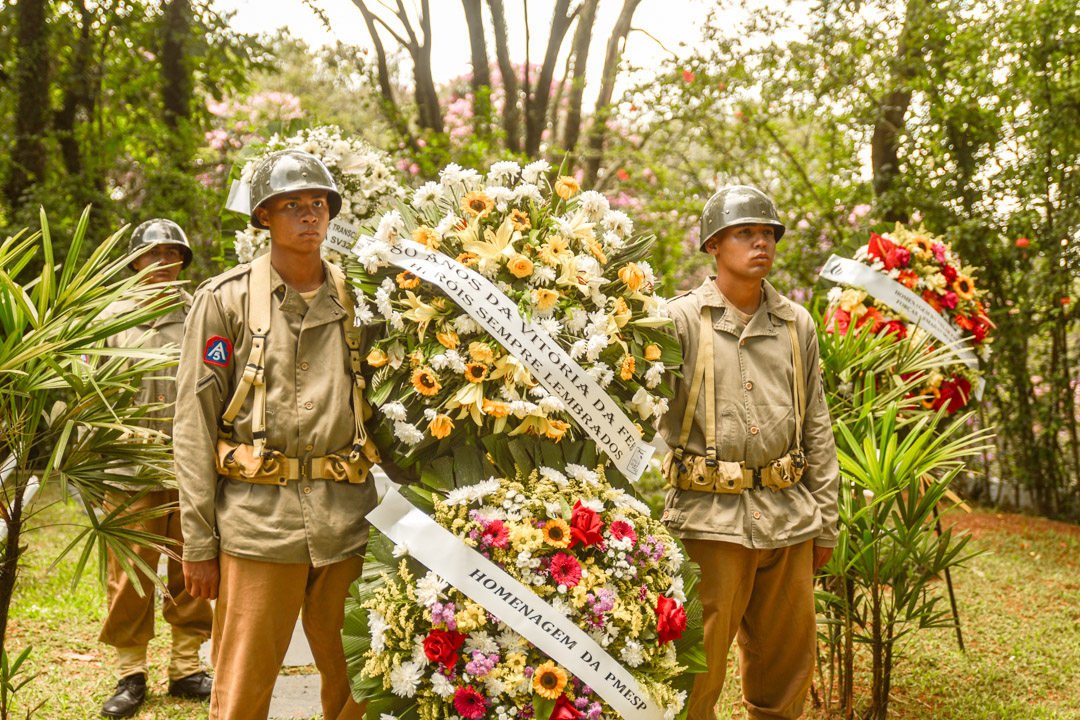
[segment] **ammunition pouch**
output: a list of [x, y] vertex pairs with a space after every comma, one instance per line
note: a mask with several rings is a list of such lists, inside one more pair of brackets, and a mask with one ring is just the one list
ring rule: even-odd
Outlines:
[[795, 450], [758, 468], [747, 468], [743, 462], [721, 461], [694, 455], [677, 456], [673, 451], [667, 454], [660, 469], [669, 486], [685, 490], [693, 490], [725, 494], [737, 494], [747, 490], [765, 488], [775, 491], [789, 487], [799, 482], [806, 465], [805, 457], [801, 450]]
[[357, 459], [351, 459], [352, 448], [346, 448], [326, 456], [312, 458], [305, 462], [295, 458], [290, 458], [275, 450], [264, 450], [261, 457], [255, 457], [255, 446], [219, 439], [215, 460], [217, 472], [220, 476], [254, 484], [285, 485], [291, 480], [322, 480], [359, 484], [366, 481], [369, 468], [379, 459], [377, 451], [370, 439]]

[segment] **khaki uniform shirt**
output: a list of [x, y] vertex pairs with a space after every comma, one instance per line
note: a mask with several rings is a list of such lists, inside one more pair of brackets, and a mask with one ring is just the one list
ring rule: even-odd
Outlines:
[[[167, 346], [179, 347], [183, 339], [185, 321], [192, 304], [192, 297], [188, 292], [180, 291], [181, 304], [165, 315], [156, 318], [149, 323], [132, 327], [107, 339], [106, 346], [112, 348], [127, 348], [137, 343], [144, 348], [161, 348]], [[139, 422], [144, 427], [172, 436], [174, 408], [177, 395], [176, 378], [176, 365], [142, 376], [140, 388], [134, 399], [137, 405], [160, 403], [168, 406], [149, 414], [149, 420]], [[134, 301], [127, 300], [112, 303], [105, 311], [104, 317], [110, 317], [134, 310], [136, 306]], [[135, 473], [133, 469], [119, 471], [128, 474]]]
[[[243, 373], [253, 338], [245, 320], [250, 266], [245, 263], [208, 281], [197, 292], [185, 332], [178, 377], [179, 399], [176, 416], [175, 453], [186, 561], [215, 559], [220, 552], [262, 561], [327, 565], [362, 553], [369, 536], [366, 515], [378, 502], [372, 477], [360, 484], [305, 479], [289, 481], [285, 486], [255, 484], [217, 476], [215, 458], [220, 419]], [[349, 315], [339, 303], [329, 269], [324, 262], [325, 282], [308, 304], [271, 266], [271, 299], [251, 298], [251, 302], [271, 302], [270, 323], [264, 357], [266, 392], [266, 447], [303, 461], [352, 447], [355, 428], [351, 396], [352, 380], [342, 321]], [[252, 388], [235, 420], [232, 441], [252, 445], [252, 407], [256, 390]], [[225, 338], [233, 349], [224, 366], [207, 361], [208, 344], [215, 338]], [[371, 336], [362, 337], [362, 353], [366, 354]]]
[[[684, 355], [681, 378], [668, 375], [675, 395], [658, 424], [659, 433], [673, 449], [678, 444], [700, 341], [701, 307], [712, 308], [716, 411], [715, 444], [721, 461], [745, 462], [747, 468], [761, 467], [793, 450], [796, 441], [793, 387], [794, 370], [786, 321], [795, 319], [806, 377], [806, 412], [803, 424], [803, 448], [808, 462], [800, 482], [783, 490], [756, 489], [732, 494], [670, 488], [663, 519], [673, 533], [683, 538], [733, 542], [752, 548], [773, 548], [793, 545], [811, 538], [818, 546], [833, 547], [837, 542], [839, 468], [831, 425], [820, 376], [817, 336], [813, 320], [804, 308], [781, 297], [767, 281], [763, 281], [764, 301], [744, 327], [710, 277], [697, 289], [672, 300], [668, 305]], [[697, 402], [693, 424], [685, 450], [688, 455], [705, 456], [706, 405], [703, 394]]]

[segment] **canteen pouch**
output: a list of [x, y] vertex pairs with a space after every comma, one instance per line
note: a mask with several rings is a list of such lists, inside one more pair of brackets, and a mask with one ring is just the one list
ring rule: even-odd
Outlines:
[[232, 479], [260, 483], [284, 484], [289, 478], [288, 458], [276, 451], [266, 450], [261, 458], [255, 458], [255, 448], [251, 445], [242, 444], [219, 438], [215, 460], [216, 467], [218, 474]]
[[706, 458], [699, 456], [684, 456], [681, 468], [672, 451], [665, 456], [661, 468], [662, 474], [670, 486], [685, 490], [694, 490], [727, 494], [738, 494], [744, 489], [744, 473], [739, 463], [719, 461], [713, 466], [709, 466]]
[[774, 492], [791, 486], [799, 482], [806, 466], [805, 455], [797, 449], [769, 463], [762, 474], [762, 484]]

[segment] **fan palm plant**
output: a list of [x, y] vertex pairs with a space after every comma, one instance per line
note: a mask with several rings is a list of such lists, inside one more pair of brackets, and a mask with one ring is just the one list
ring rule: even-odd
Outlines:
[[[141, 573], [156, 579], [156, 571], [139, 558], [130, 546], [162, 543], [163, 539], [128, 526], [161, 514], [162, 509], [134, 513], [109, 490], [116, 483], [152, 486], [167, 479], [172, 469], [169, 451], [160, 432], [147, 429], [150, 414], [161, 406], [133, 403], [143, 374], [159, 372], [177, 361], [175, 349], [105, 348], [105, 339], [168, 312], [176, 302], [157, 287], [143, 285], [144, 272], [133, 275], [125, 270], [134, 256], [113, 259], [124, 235], [124, 228], [100, 244], [81, 265], [78, 260], [86, 243], [89, 207], [71, 237], [67, 263], [54, 262], [54, 245], [43, 210], [40, 231], [10, 236], [0, 244], [0, 494], [0, 682], [0, 718], [8, 718], [10, 696], [25, 680], [15, 680], [30, 648], [11, 661], [4, 649], [7, 625], [20, 562], [34, 531], [27, 523], [43, 508], [43, 490], [54, 484], [50, 498], [80, 497], [88, 511], [62, 555], [77, 554], [73, 584], [78, 582], [95, 551], [103, 580], [107, 550], [111, 550], [130, 575]], [[135, 310], [116, 315], [105, 314], [108, 306], [120, 300], [135, 300]], [[40, 253], [44, 264], [39, 276], [22, 278], [29, 263]]]

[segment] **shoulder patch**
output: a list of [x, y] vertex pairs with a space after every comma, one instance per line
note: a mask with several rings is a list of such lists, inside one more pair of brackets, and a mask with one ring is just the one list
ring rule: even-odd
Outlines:
[[227, 366], [232, 354], [233, 349], [230, 341], [222, 336], [213, 336], [207, 340], [204, 352], [204, 362], [208, 364], [217, 365], [223, 367]]

